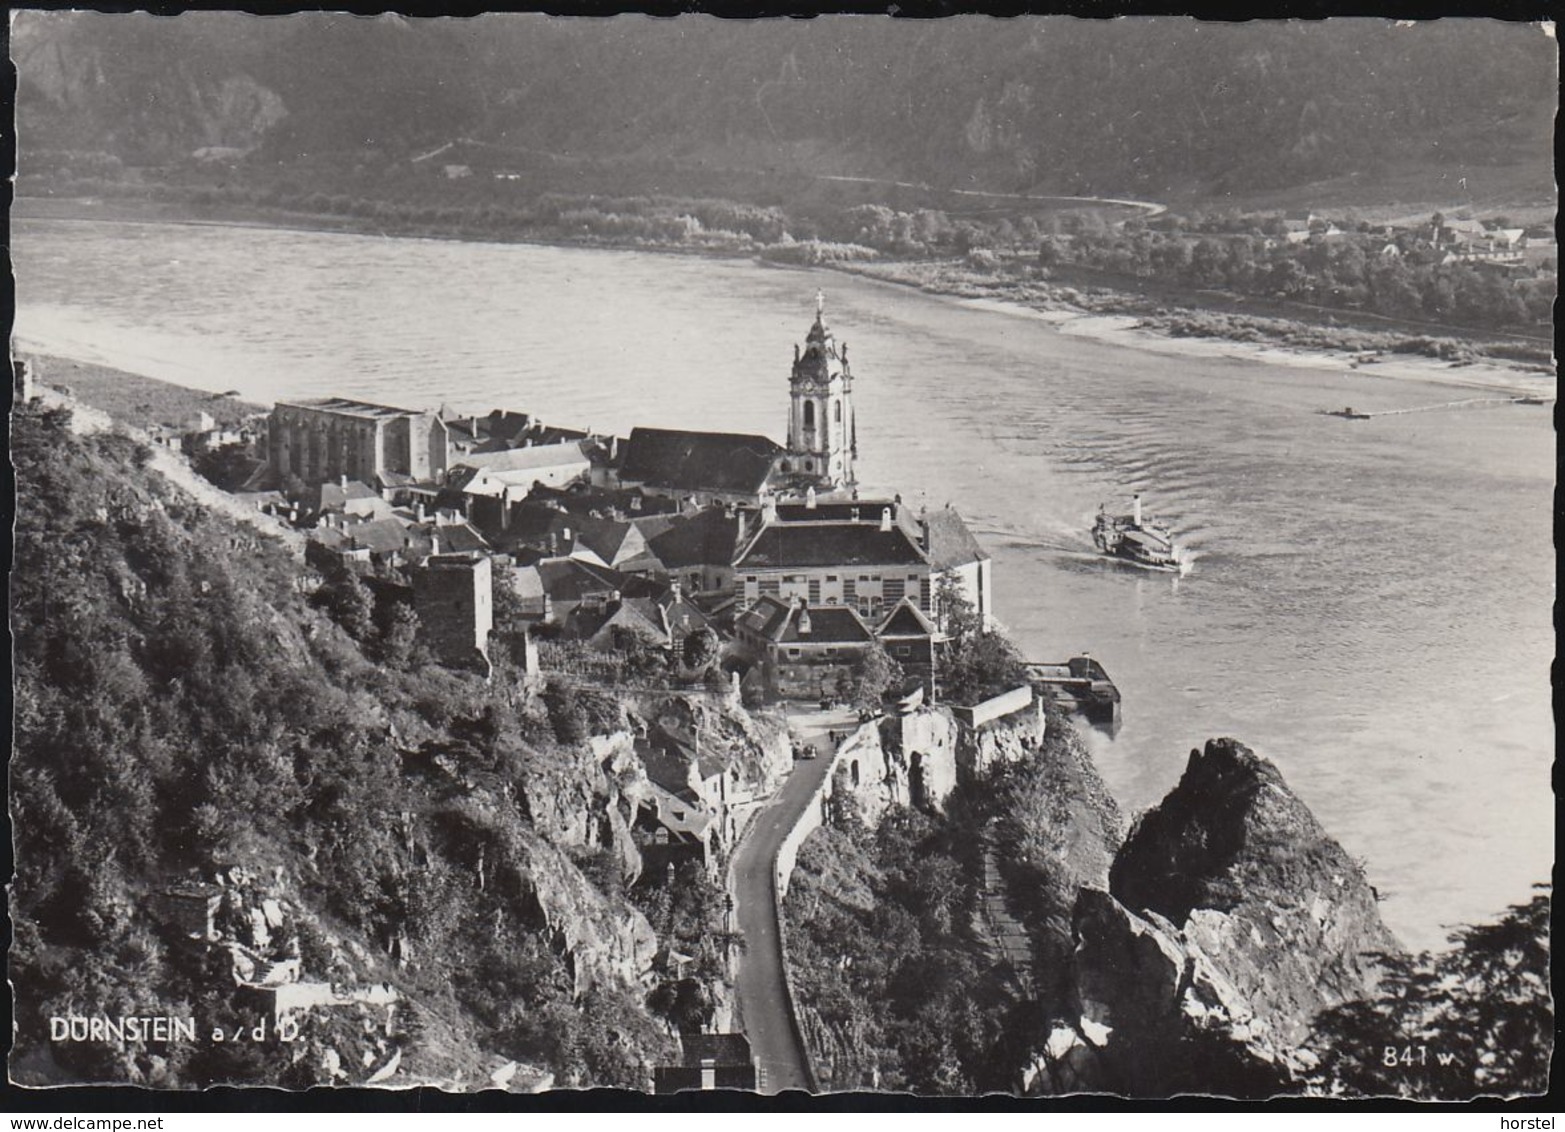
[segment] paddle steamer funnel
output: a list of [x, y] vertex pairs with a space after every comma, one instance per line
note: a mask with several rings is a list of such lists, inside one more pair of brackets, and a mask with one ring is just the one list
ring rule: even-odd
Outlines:
[[1133, 521], [1136, 526], [1140, 527], [1142, 523], [1142, 515], [1141, 498], [1138, 492], [1133, 497]]

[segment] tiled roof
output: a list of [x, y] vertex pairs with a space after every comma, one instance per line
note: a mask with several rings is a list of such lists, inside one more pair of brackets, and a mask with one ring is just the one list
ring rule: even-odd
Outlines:
[[375, 419], [394, 419], [399, 417], [422, 415], [419, 411], [342, 398], [323, 398], [275, 402], [278, 407], [296, 407], [345, 415]]
[[[854, 610], [845, 606], [826, 606], [822, 605], [793, 611], [779, 630], [774, 628], [773, 639], [784, 644], [867, 644], [873, 640], [873, 635]], [[803, 627], [806, 623], [806, 614], [809, 631], [804, 633]]]
[[689, 796], [693, 804], [699, 804], [690, 790], [690, 762], [677, 750], [642, 740], [635, 743], [635, 750], [641, 760], [649, 780], [672, 794]]
[[904, 530], [894, 525], [884, 532], [877, 523], [837, 524], [780, 523], [768, 525], [750, 545], [736, 565], [741, 568], [772, 567], [852, 567], [878, 565], [918, 565], [926, 561], [924, 554]]
[[491, 472], [525, 471], [566, 466], [579, 465], [584, 471], [590, 464], [579, 441], [569, 441], [563, 443], [514, 448], [483, 452], [464, 453], [454, 462], [454, 467], [472, 467]]
[[771, 595], [763, 595], [747, 610], [738, 619], [737, 626], [750, 632], [765, 637], [770, 636], [773, 630], [788, 614], [791, 607], [786, 603]]
[[706, 627], [711, 623], [707, 614], [689, 601], [684, 599], [673, 601], [671, 591], [659, 603], [663, 616], [666, 620], [670, 631], [676, 633], [687, 634]]
[[635, 529], [630, 522], [621, 522], [610, 519], [589, 519], [581, 520], [576, 540], [577, 545], [592, 551], [606, 563], [613, 564], [625, 545], [627, 539]]
[[665, 592], [665, 588], [650, 580], [628, 575], [612, 569], [594, 566], [576, 559], [555, 557], [543, 559], [528, 569], [537, 571], [539, 590], [555, 600], [576, 601], [589, 594], [606, 594], [618, 590], [622, 599], [646, 597], [655, 598]]
[[701, 838], [715, 821], [715, 817], [694, 794], [687, 789], [679, 793], [672, 793], [653, 782], [650, 788], [659, 823], [675, 833], [686, 834]]
[[935, 627], [926, 615], [905, 597], [895, 605], [890, 613], [882, 622], [877, 631], [878, 636], [912, 637], [931, 636], [935, 634]]
[[409, 549], [414, 540], [410, 536], [410, 530], [396, 519], [388, 518], [371, 520], [346, 526], [344, 532], [353, 547], [367, 549], [376, 554], [389, 554]]
[[458, 522], [444, 525], [424, 524], [417, 527], [420, 537], [426, 542], [433, 536], [438, 536], [441, 552], [458, 553], [490, 550], [490, 545], [479, 532], [466, 522]]
[[820, 499], [813, 508], [806, 503], [797, 501], [779, 502], [776, 506], [777, 517], [784, 522], [807, 521], [873, 521], [878, 522], [883, 508], [892, 508], [894, 518], [906, 509], [895, 500], [883, 499], [854, 499], [850, 500]]
[[732, 562], [738, 540], [739, 520], [728, 515], [722, 507], [709, 507], [694, 515], [676, 521], [665, 530], [650, 539], [649, 548], [666, 568], [673, 570], [702, 565], [727, 565]]
[[925, 518], [929, 532], [929, 556], [932, 568], [939, 572], [990, 558], [978, 543], [957, 511], [948, 506], [942, 509], [930, 511]]
[[577, 560], [565, 558], [554, 558], [541, 560], [536, 567], [543, 592], [555, 600], [574, 601], [593, 593], [609, 593], [619, 588], [620, 576], [616, 572], [597, 569]]
[[639, 428], [633, 430], [627, 443], [620, 476], [624, 481], [649, 484], [669, 489], [759, 493], [783, 449], [769, 438], [754, 435]]
[[[616, 605], [611, 613], [601, 619], [588, 636], [595, 638], [605, 630], [622, 629], [665, 645], [667, 639], [656, 602], [649, 598], [632, 598], [623, 600]], [[585, 625], [575, 626], [584, 629]]]

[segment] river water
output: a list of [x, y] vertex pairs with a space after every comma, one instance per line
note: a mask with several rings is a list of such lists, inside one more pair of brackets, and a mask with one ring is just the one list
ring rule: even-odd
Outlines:
[[[1389, 410], [1471, 396], [1433, 385], [1235, 359], [1167, 356], [1066, 334], [1040, 320], [828, 272], [649, 254], [233, 228], [20, 220], [14, 234], [19, 296], [17, 339], [26, 346], [259, 400], [333, 393], [412, 406], [513, 407], [555, 422], [623, 433], [635, 424], [785, 435], [788, 368], [824, 287], [831, 326], [852, 351], [863, 487], [960, 508], [994, 557], [996, 612], [1029, 657], [1053, 661], [1087, 648], [1104, 663], [1126, 698], [1119, 735], [1088, 737], [1101, 770], [1128, 812], [1151, 805], [1178, 779], [1192, 746], [1230, 734], [1272, 759], [1330, 832], [1365, 863], [1389, 925], [1412, 947], [1439, 946], [1448, 926], [1489, 918], [1548, 878], [1553, 856], [1551, 665], [1554, 574], [1551, 516], [1555, 443], [1548, 409], [1511, 405], [1349, 422], [1316, 414], [1324, 406]], [[1148, 574], [1097, 558], [1087, 532], [1099, 502], [1122, 506], [1135, 490], [1197, 556], [1186, 577]]]

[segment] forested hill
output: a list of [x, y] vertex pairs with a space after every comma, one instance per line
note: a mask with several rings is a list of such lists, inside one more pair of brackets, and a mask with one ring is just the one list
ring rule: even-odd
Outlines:
[[1403, 26], [1380, 20], [1221, 24], [1173, 18], [893, 21], [875, 17], [831, 17], [805, 21], [723, 21], [712, 18], [569, 20], [523, 15], [432, 21], [312, 15], [275, 20], [212, 12], [168, 18], [77, 13], [21, 13], [13, 27], [23, 157], [31, 150], [104, 151], [129, 164], [166, 164], [209, 146], [244, 148], [271, 167], [312, 159], [404, 159], [461, 137], [520, 151], [689, 167], [776, 168], [1016, 190], [1142, 195], [1263, 190], [1423, 162], [1493, 166], [1548, 154], [1557, 85], [1556, 43], [1534, 26], [1468, 19]]

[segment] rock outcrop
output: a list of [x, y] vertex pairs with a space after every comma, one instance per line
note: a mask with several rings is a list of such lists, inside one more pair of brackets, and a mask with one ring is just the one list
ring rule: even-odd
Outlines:
[[1074, 948], [1073, 911], [1079, 891], [1085, 887], [1107, 888], [1109, 871], [1124, 834], [1124, 821], [1118, 806], [1072, 727], [1055, 726], [1041, 744], [1035, 744], [1021, 727], [1000, 722], [986, 729], [996, 743], [1015, 744], [1026, 759], [1007, 763], [1008, 772], [990, 777], [999, 804], [997, 819], [985, 836], [1005, 883], [1009, 904], [1031, 928], [1037, 1000], [1046, 1011], [1060, 1009], [1069, 999], [1069, 975]]
[[1361, 868], [1320, 826], [1273, 765], [1233, 740], [1222, 739], [1192, 753], [1184, 777], [1160, 805], [1142, 815], [1112, 863], [1108, 889], [1083, 888], [1073, 911], [1075, 950], [1069, 974], [1074, 1016], [1056, 1027], [1025, 1078], [1032, 1092], [1110, 1090], [1148, 1097], [1195, 1091], [1256, 1098], [1288, 1090], [1303, 1064], [1296, 1049], [1317, 1011], [1371, 993], [1377, 978], [1376, 954], [1397, 950]]

